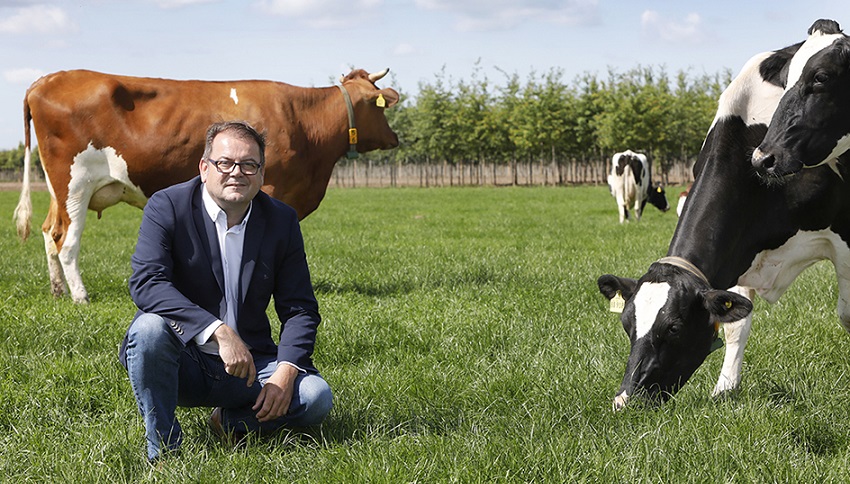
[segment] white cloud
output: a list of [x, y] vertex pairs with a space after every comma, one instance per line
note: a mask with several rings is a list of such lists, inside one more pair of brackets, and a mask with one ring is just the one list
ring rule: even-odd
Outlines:
[[415, 0], [417, 7], [427, 10], [440, 10], [450, 12], [457, 17], [455, 29], [462, 31], [499, 30], [512, 28], [527, 21], [539, 21], [567, 25], [582, 25], [598, 23], [598, 0], [436, 0]]
[[62, 8], [49, 5], [33, 5], [35, 6], [17, 8], [13, 13], [7, 15], [4, 9], [0, 9], [0, 33], [22, 34], [27, 33], [51, 34], [77, 31], [77, 26], [68, 16]]
[[392, 52], [395, 55], [401, 56], [405, 56], [413, 54], [417, 52], [414, 46], [408, 43], [401, 43], [396, 45]]
[[656, 11], [648, 10], [641, 15], [641, 23], [643, 34], [652, 39], [657, 39], [669, 43], [699, 43], [705, 41], [706, 35], [702, 27], [702, 20], [700, 15], [696, 13], [691, 13], [681, 20], [672, 20], [664, 17]]
[[30, 84], [45, 74], [45, 72], [41, 70], [32, 68], [19, 68], [17, 69], [8, 69], [3, 72], [3, 78], [8, 82], [14, 84]]
[[384, 0], [261, 0], [255, 4], [262, 10], [270, 14], [297, 19], [312, 27], [319, 28], [341, 28], [356, 25], [378, 14]]
[[170, 9], [199, 4], [211, 3], [217, 0], [153, 0], [158, 6], [164, 9]]

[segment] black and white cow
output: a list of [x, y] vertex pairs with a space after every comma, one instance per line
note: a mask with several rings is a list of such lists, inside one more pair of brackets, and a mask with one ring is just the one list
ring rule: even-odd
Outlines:
[[838, 308], [839, 322], [850, 332], [850, 167], [841, 164], [804, 170], [780, 184], [763, 182], [754, 172], [751, 161], [752, 150], [762, 142], [771, 118], [784, 93], [784, 85], [794, 83], [792, 67], [818, 51], [813, 45], [827, 45], [843, 36], [836, 22], [821, 20], [813, 25], [807, 42], [754, 56], [722, 94], [717, 113], [694, 168], [695, 181], [667, 252], [639, 280], [603, 275], [597, 280], [600, 291], [609, 299], [625, 299], [621, 320], [632, 344], [622, 385], [614, 400], [614, 409], [622, 408], [633, 395], [642, 394], [656, 401], [664, 401], [684, 384], [718, 343], [718, 327], [723, 324], [727, 350], [715, 394], [738, 387], [743, 354], [750, 330], [752, 305], [748, 298], [723, 289], [738, 285], [754, 290], [769, 302], [775, 302], [803, 270], [819, 260], [828, 259], [835, 265], [839, 288]]
[[772, 119], [765, 138], [753, 154], [752, 162], [759, 174], [770, 180], [780, 180], [785, 176], [798, 172], [805, 167], [813, 167], [825, 164], [834, 165], [843, 157], [845, 163], [850, 162], [847, 152], [850, 148], [850, 37], [833, 35], [820, 37], [820, 41], [811, 46], [815, 53], [792, 64], [792, 74], [799, 78], [798, 82], [789, 85]]
[[640, 220], [643, 209], [648, 201], [665, 213], [670, 208], [663, 188], [660, 184], [653, 187], [651, 183], [651, 172], [646, 155], [628, 150], [615, 154], [612, 159], [612, 167], [607, 179], [610, 190], [617, 203], [619, 212], [619, 220], [621, 224], [629, 217], [629, 207], [633, 207], [636, 221]]

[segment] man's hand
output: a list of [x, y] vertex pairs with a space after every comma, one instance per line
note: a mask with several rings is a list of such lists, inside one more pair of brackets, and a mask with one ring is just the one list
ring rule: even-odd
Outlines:
[[295, 380], [299, 372], [297, 368], [287, 364], [279, 364], [272, 376], [267, 380], [251, 410], [257, 411], [256, 417], [261, 422], [265, 422], [274, 420], [286, 414], [289, 408], [293, 394]]
[[234, 330], [223, 323], [216, 329], [211, 338], [217, 342], [219, 346], [219, 353], [221, 358], [224, 363], [226, 372], [231, 375], [240, 378], [247, 378], [246, 386], [252, 386], [256, 377], [256, 370], [252, 355], [245, 344]]

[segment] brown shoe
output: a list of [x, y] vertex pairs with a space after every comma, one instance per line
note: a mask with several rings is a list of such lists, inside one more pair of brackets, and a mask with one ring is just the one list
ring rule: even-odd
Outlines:
[[221, 441], [223, 443], [232, 447], [236, 446], [245, 440], [247, 433], [235, 430], [227, 431], [224, 428], [222, 422], [222, 407], [215, 407], [212, 412], [209, 419], [209, 427], [213, 432]]

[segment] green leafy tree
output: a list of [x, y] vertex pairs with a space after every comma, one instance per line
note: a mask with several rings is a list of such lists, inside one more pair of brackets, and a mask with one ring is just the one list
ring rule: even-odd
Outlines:
[[[25, 147], [23, 143], [19, 143], [18, 147], [10, 150], [0, 151], [0, 170], [9, 171], [19, 171], [23, 169], [25, 153]], [[37, 170], [41, 171], [40, 157], [36, 146], [32, 151], [32, 157], [31, 162], [33, 167], [37, 167]]]

